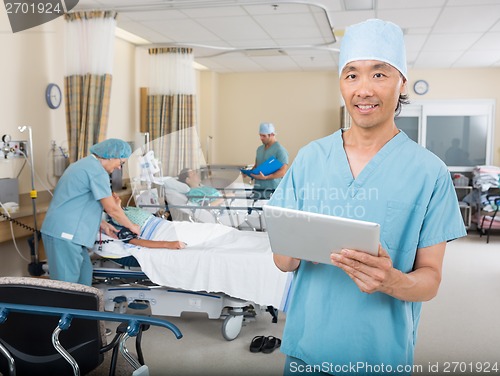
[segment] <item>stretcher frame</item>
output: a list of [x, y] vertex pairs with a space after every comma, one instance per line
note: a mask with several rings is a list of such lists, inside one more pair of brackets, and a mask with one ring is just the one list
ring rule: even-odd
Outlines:
[[[274, 190], [250, 188], [239, 188], [225, 187], [216, 189], [225, 193], [219, 196], [203, 195], [187, 197], [185, 194], [158, 184], [162, 191], [165, 205], [159, 204], [137, 204], [142, 208], [156, 208], [168, 211], [172, 210], [171, 215], [177, 216], [182, 220], [187, 220], [191, 222], [206, 222], [195, 213], [200, 210], [208, 211], [212, 216], [214, 223], [225, 225], [244, 230], [249, 229], [255, 231], [265, 231], [265, 224], [262, 217], [262, 210], [261, 206], [255, 206], [260, 201], [267, 202], [269, 198], [260, 197], [260, 193], [269, 191], [273, 194]], [[215, 206], [199, 204], [188, 204], [189, 199], [195, 199], [208, 200], [223, 199], [225, 204]], [[169, 197], [181, 196], [185, 198], [185, 202], [181, 203], [169, 203]], [[230, 205], [236, 200], [245, 200], [252, 201], [251, 205], [244, 206], [240, 205]], [[258, 226], [250, 220], [253, 212], [257, 213]], [[223, 221], [223, 214], [232, 212], [235, 213], [230, 215]], [[235, 196], [228, 196], [226, 192], [234, 192]], [[238, 217], [241, 213], [244, 219], [235, 218], [235, 214]], [[259, 197], [251, 195], [256, 193]], [[239, 194], [244, 192], [244, 195]]]
[[227, 341], [231, 341], [238, 337], [244, 323], [254, 320], [258, 312], [270, 312], [273, 324], [278, 322], [278, 310], [272, 306], [262, 307], [252, 302], [232, 297], [223, 293], [212, 293], [201, 291], [191, 291], [156, 285], [149, 280], [146, 274], [140, 271], [125, 269], [96, 267], [93, 272], [93, 276], [96, 283], [92, 286], [101, 290], [104, 296], [105, 311], [125, 312], [128, 304], [139, 303], [151, 309], [153, 315], [173, 317], [179, 317], [186, 312], [203, 313], [207, 314], [209, 319], [223, 319], [221, 330], [222, 335]]
[[[185, 205], [173, 205], [169, 204], [161, 205], [147, 205], [143, 204], [138, 206], [142, 208], [156, 208], [170, 212], [171, 209], [177, 209], [191, 212], [188, 216], [188, 220], [193, 223], [200, 222], [197, 218], [196, 211], [201, 210], [209, 211], [213, 216], [215, 223], [223, 225], [228, 225], [223, 223], [220, 216], [226, 211], [233, 211], [244, 212], [245, 216], [242, 223], [245, 223], [253, 231], [265, 231], [265, 227], [262, 215], [262, 207], [247, 206], [231, 206], [227, 205], [209, 206]], [[249, 222], [249, 217], [253, 212], [258, 213], [259, 228], [257, 228]], [[242, 224], [231, 223], [231, 226], [239, 229], [243, 229]], [[206, 198], [210, 198], [212, 196], [203, 196]]]

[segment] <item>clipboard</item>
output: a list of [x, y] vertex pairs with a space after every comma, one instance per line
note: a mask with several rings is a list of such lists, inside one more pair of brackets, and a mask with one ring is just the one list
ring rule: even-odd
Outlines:
[[283, 163], [281, 162], [273, 156], [269, 158], [264, 162], [255, 168], [251, 170], [245, 169], [240, 169], [241, 172], [250, 177], [251, 177], [251, 174], [259, 175], [262, 171], [262, 174], [266, 176], [271, 174], [279, 170], [283, 165]]

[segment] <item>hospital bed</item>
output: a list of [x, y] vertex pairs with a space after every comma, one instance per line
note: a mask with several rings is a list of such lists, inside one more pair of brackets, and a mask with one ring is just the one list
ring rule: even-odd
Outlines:
[[260, 312], [269, 311], [276, 323], [278, 309], [284, 309], [292, 274], [279, 271], [274, 264], [267, 233], [263, 232], [241, 231], [231, 227], [208, 223], [172, 222], [163, 220], [164, 225], [154, 230], [156, 235], [148, 239], [181, 240], [189, 245], [183, 250], [155, 249], [134, 246], [118, 241], [110, 241], [104, 235], [102, 245], [94, 247], [94, 252], [107, 260], [132, 255], [140, 265], [140, 270], [94, 267], [94, 278], [101, 281], [94, 286], [102, 290], [105, 297], [105, 310], [120, 310], [120, 304], [145, 303], [154, 315], [180, 317], [183, 312], [199, 312], [206, 313], [210, 319], [224, 319], [222, 326], [222, 335], [227, 340], [234, 340], [239, 334], [244, 322], [251, 319]]
[[[265, 231], [265, 223], [262, 213], [262, 206], [269, 200], [257, 199], [250, 197], [254, 191], [251, 186], [243, 183], [233, 183], [219, 191], [223, 192], [223, 197], [215, 196], [191, 196], [191, 198], [200, 199], [202, 204], [195, 203], [188, 198], [187, 193], [190, 189], [188, 185], [178, 181], [175, 177], [164, 177], [156, 180], [157, 186], [161, 186], [161, 190], [166, 203], [166, 208], [171, 214], [173, 219], [177, 221], [186, 221], [208, 223], [217, 223], [245, 230], [247, 229], [255, 231]], [[223, 198], [223, 203], [217, 206], [209, 206], [208, 204], [211, 200]]]
[[198, 170], [202, 184], [215, 188], [224, 194], [224, 203], [216, 207], [203, 204], [217, 197], [204, 196], [196, 198], [201, 199], [201, 204], [195, 203], [186, 196], [190, 189], [189, 185], [178, 180], [176, 176], [164, 176], [159, 162], [155, 158], [152, 149], [143, 155], [139, 148], [129, 160], [129, 168], [135, 205], [154, 213], [159, 210], [168, 210], [174, 220], [210, 223], [218, 223], [242, 229], [265, 231], [265, 223], [262, 215], [261, 208], [268, 200], [255, 198], [257, 191], [250, 185], [245, 183], [240, 170], [242, 166], [223, 165], [213, 166], [201, 166]]

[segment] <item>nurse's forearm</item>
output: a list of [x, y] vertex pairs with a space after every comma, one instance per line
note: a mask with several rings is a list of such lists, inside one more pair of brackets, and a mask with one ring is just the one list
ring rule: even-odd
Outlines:
[[442, 274], [442, 267], [446, 244], [447, 243], [443, 242], [429, 247], [418, 249], [414, 265], [414, 270], [408, 273], [404, 273], [392, 268], [389, 274], [388, 283], [383, 284], [381, 291], [401, 300], [408, 301], [426, 301], [430, 300], [436, 296], [440, 285]]
[[121, 225], [128, 228], [132, 230], [136, 227], [128, 218], [125, 214], [121, 206], [117, 205], [113, 197], [111, 196], [100, 200], [103, 207], [107, 214], [114, 220]]
[[298, 259], [287, 256], [277, 254], [273, 254], [273, 258], [276, 266], [282, 271], [287, 272], [291, 272], [297, 270], [300, 264], [300, 259]]
[[133, 222], [130, 221], [121, 208], [116, 209], [118, 210], [113, 210], [110, 212], [106, 210], [107, 214], [112, 217], [114, 221], [125, 227], [130, 229], [134, 226]]
[[275, 172], [271, 174], [266, 177], [268, 179], [275, 179], [282, 178], [286, 173], [288, 169], [288, 165], [286, 164], [284, 164], [280, 169]]
[[441, 280], [441, 273], [438, 271], [430, 267], [423, 267], [407, 274], [406, 274], [396, 269], [393, 270], [394, 276], [390, 285], [387, 286], [381, 291], [395, 298], [406, 301], [417, 302], [432, 300], [437, 294]]

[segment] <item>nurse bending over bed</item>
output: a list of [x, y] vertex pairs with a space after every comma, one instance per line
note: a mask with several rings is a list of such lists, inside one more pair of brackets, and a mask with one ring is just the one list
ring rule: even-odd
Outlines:
[[[139, 208], [128, 207], [123, 210], [131, 222], [140, 224], [141, 229], [139, 237], [127, 243], [118, 239], [113, 239], [103, 234], [99, 236], [93, 249], [96, 255], [115, 261], [126, 266], [139, 266], [150, 281], [158, 285], [190, 291], [222, 292], [229, 296], [253, 302], [262, 306], [282, 307], [288, 290], [288, 275], [275, 267], [268, 236], [265, 232], [244, 231], [225, 225], [210, 223], [194, 223], [187, 221], [170, 221], [157, 217]], [[137, 264], [123, 263], [124, 258]], [[162, 241], [170, 248], [161, 248]]]
[[93, 240], [100, 229], [112, 237], [116, 237], [114, 227], [101, 220], [103, 209], [116, 220], [129, 228], [134, 233], [139, 233], [138, 226], [130, 222], [123, 212], [120, 207], [115, 206], [109, 182], [109, 175], [116, 169], [121, 169], [126, 160], [131, 154], [131, 149], [128, 143], [118, 139], [108, 139], [90, 147], [90, 155], [73, 163], [65, 170], [56, 187], [41, 229], [42, 236], [50, 270], [51, 279], [91, 285], [92, 279], [92, 266], [88, 251], [93, 245]]

